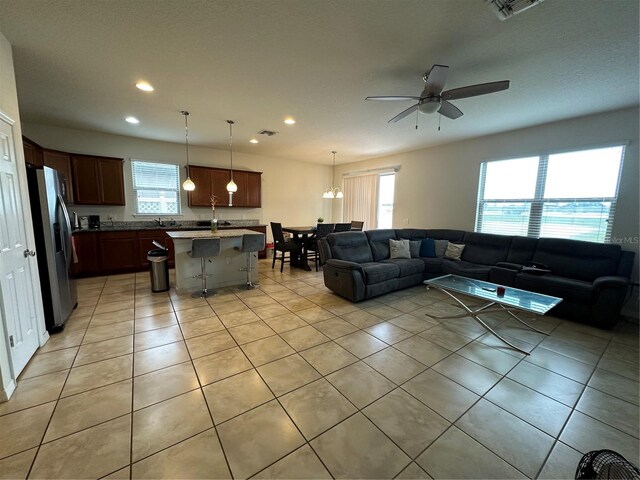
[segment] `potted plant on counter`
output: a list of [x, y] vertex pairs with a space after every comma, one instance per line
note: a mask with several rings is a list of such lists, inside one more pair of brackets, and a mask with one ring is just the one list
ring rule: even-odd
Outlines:
[[323, 217], [318, 217], [317, 219], [317, 223], [323, 223], [324, 219]]
[[213, 232], [217, 231], [217, 220], [215, 217], [215, 205], [217, 201], [217, 197], [213, 194], [210, 198], [210, 202], [212, 210], [212, 212], [211, 231]]

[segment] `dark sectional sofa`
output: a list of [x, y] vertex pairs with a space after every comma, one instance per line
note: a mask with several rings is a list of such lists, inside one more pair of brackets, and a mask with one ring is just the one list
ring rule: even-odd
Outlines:
[[[320, 253], [325, 285], [335, 293], [353, 302], [357, 302], [397, 290], [420, 284], [423, 280], [447, 274], [454, 274], [559, 297], [564, 300], [549, 313], [605, 328], [613, 327], [618, 320], [620, 311], [628, 293], [635, 253], [622, 250], [619, 245], [594, 243], [573, 240], [496, 235], [445, 229], [389, 229], [330, 234], [320, 241]], [[407, 259], [390, 259], [389, 239], [421, 240], [427, 237], [466, 245], [459, 260], [419, 257]], [[522, 267], [532, 262], [548, 266], [551, 272], [543, 275], [522, 272]]]

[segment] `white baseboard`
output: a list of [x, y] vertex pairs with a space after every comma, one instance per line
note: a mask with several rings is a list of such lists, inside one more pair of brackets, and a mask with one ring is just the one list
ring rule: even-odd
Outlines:
[[0, 402], [7, 402], [15, 390], [16, 389], [16, 385], [15, 380], [12, 379], [8, 385], [3, 388], [0, 392]]

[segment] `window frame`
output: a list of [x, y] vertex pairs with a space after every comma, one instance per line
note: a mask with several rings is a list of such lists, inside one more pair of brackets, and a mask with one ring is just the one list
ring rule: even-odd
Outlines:
[[[175, 163], [136, 159], [131, 159], [131, 172], [132, 176], [131, 181], [133, 192], [133, 198], [134, 208], [133, 216], [149, 217], [160, 216], [182, 216], [181, 193], [180, 165]], [[135, 163], [171, 166], [175, 168], [177, 173], [176, 178], [176, 190], [161, 188], [136, 188]], [[145, 213], [139, 211], [138, 193], [138, 190], [167, 191], [176, 192], [176, 204], [177, 210], [175, 213], [171, 212], [163, 213]]]

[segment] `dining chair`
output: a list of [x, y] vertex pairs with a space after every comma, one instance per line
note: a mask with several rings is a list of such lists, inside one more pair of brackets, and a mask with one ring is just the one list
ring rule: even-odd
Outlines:
[[318, 241], [334, 231], [334, 224], [319, 223], [313, 236], [309, 238], [306, 246], [307, 258], [314, 262], [315, 264], [316, 271], [319, 271], [318, 265], [319, 267]]
[[350, 231], [351, 229], [351, 223], [336, 223], [335, 226], [334, 233]]
[[[280, 272], [283, 272], [284, 263], [291, 263], [291, 252], [300, 253], [302, 249], [299, 244], [291, 240], [285, 240], [281, 223], [271, 222], [272, 233], [274, 240], [274, 252], [272, 264], [272, 269], [274, 268], [277, 256], [277, 252], [281, 252], [283, 254], [280, 258], [281, 263]], [[289, 255], [288, 260], [284, 259], [287, 252]]]
[[351, 231], [361, 231], [363, 230], [364, 222], [362, 221], [353, 221], [352, 219], [351, 224]]

